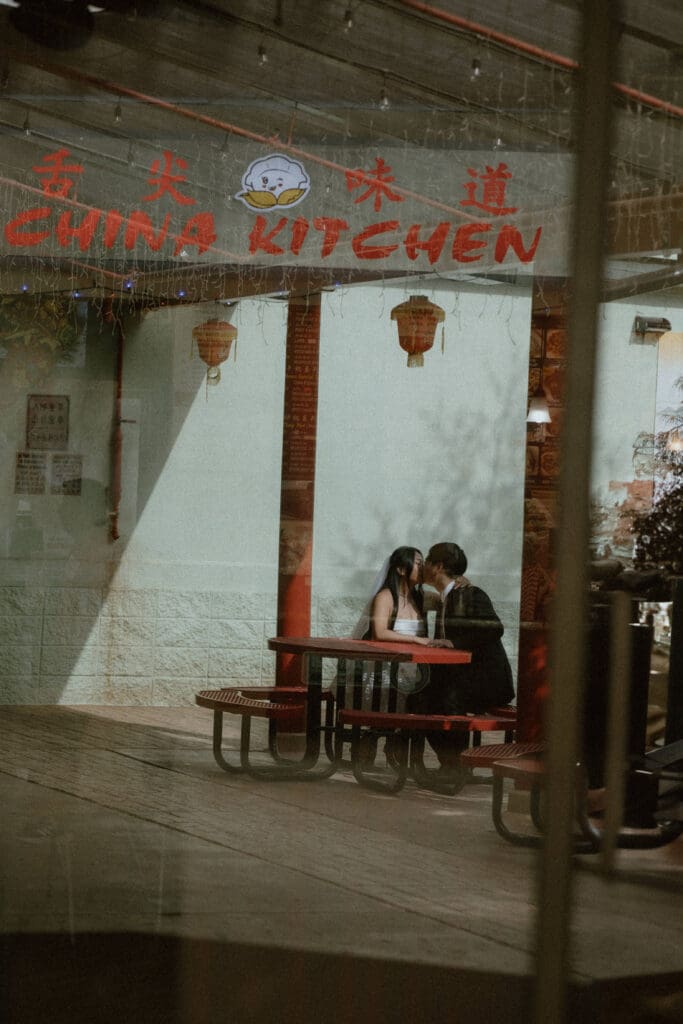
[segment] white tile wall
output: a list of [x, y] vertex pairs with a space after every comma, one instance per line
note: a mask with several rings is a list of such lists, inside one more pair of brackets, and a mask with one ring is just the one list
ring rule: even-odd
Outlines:
[[257, 685], [273, 683], [276, 657], [267, 650], [267, 638], [275, 634], [276, 595], [141, 589], [16, 585], [0, 587], [0, 703], [192, 705], [198, 689], [240, 684]]

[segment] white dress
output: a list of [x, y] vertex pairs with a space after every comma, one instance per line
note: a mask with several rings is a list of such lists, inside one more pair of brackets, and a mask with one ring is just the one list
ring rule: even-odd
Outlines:
[[[396, 709], [399, 713], [405, 709], [406, 696], [426, 685], [429, 678], [429, 667], [424, 665], [398, 663], [396, 686], [398, 692]], [[391, 629], [395, 632], [407, 636], [427, 637], [427, 625], [425, 619], [396, 618]], [[371, 710], [374, 679], [374, 664], [369, 663], [364, 665], [363, 680], [363, 710]], [[390, 685], [390, 668], [388, 663], [383, 663], [382, 670], [380, 710], [387, 710]], [[351, 708], [353, 685], [351, 675], [347, 684], [345, 706]]]

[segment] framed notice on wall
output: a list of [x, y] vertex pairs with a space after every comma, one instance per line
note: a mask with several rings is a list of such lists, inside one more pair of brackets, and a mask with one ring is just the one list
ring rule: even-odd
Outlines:
[[82, 471], [83, 459], [81, 455], [71, 454], [55, 454], [51, 459], [50, 493], [72, 496], [81, 495]]
[[47, 455], [37, 452], [17, 452], [15, 466], [15, 494], [39, 495], [45, 493], [47, 470]]
[[49, 395], [29, 395], [28, 399], [26, 433], [26, 448], [33, 450], [65, 450], [68, 444], [69, 424], [69, 396]]

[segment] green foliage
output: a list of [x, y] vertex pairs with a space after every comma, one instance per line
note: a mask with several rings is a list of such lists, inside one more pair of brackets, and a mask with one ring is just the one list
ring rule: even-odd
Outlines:
[[[668, 420], [671, 428], [655, 437], [655, 465], [658, 478], [653, 503], [648, 511], [633, 516], [632, 527], [635, 540], [634, 561], [637, 568], [654, 566], [676, 574], [683, 573], [683, 450], [679, 447], [683, 433], [683, 405], [669, 411]], [[683, 378], [679, 378], [675, 384], [683, 391]]]

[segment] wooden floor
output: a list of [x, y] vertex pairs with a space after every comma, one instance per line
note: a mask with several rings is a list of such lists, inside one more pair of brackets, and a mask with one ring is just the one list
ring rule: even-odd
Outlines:
[[[210, 712], [195, 708], [1, 708], [0, 789], [3, 811], [1, 928], [5, 985], [0, 998], [0, 1016], [7, 1021], [215, 1022], [236, 1019], [253, 1022], [465, 1021], [529, 1021], [532, 998], [536, 853], [505, 844], [491, 828], [489, 786], [473, 784], [453, 798], [408, 788], [397, 798], [361, 790], [347, 771], [321, 783], [263, 783], [224, 774], [212, 761]], [[576, 872], [570, 1019], [645, 1022], [683, 1020], [683, 839], [659, 851], [620, 851], [617, 877], [603, 879], [594, 858], [580, 858]]]

